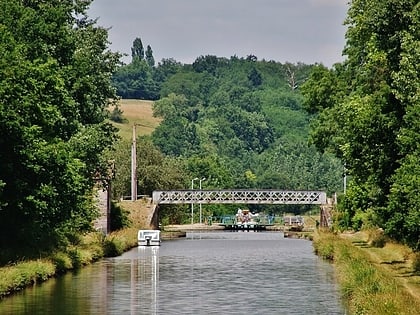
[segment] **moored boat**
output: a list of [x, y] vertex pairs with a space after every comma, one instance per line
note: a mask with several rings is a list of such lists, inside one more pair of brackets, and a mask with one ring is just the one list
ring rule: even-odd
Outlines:
[[138, 233], [138, 245], [141, 246], [159, 246], [161, 241], [160, 236], [160, 230], [139, 230]]

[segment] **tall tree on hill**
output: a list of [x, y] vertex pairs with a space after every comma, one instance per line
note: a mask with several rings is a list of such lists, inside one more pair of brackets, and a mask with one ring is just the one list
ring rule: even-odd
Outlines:
[[132, 61], [134, 61], [137, 57], [139, 60], [143, 60], [145, 56], [145, 53], [143, 44], [140, 38], [135, 38], [134, 42], [133, 40], [133, 45], [131, 49], [132, 57]]
[[111, 75], [117, 66], [119, 55], [107, 51], [107, 31], [96, 26], [94, 21], [88, 19], [86, 14], [90, 1], [79, 0], [73, 1], [46, 0], [36, 1], [14, 1], [0, 0], [0, 135], [0, 256], [4, 257], [8, 249], [40, 251], [65, 243], [69, 235], [89, 230], [92, 221], [97, 215], [92, 194], [95, 178], [107, 177], [106, 166], [101, 160], [102, 152], [112, 144], [116, 137], [115, 129], [105, 122], [106, 110], [115, 94], [110, 82]]
[[146, 50], [145, 55], [145, 59], [147, 63], [150, 67], [154, 67], [155, 65], [155, 60], [153, 56], [153, 52], [151, 46], [149, 45], [148, 44]]

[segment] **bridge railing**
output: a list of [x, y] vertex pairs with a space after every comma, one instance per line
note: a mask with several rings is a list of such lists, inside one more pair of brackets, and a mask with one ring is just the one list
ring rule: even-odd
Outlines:
[[327, 203], [326, 193], [322, 191], [303, 191], [281, 190], [256, 190], [235, 189], [231, 190], [181, 190], [159, 191], [154, 191], [152, 195], [153, 204], [193, 204], [197, 203], [206, 204], [318, 204], [322, 205]]

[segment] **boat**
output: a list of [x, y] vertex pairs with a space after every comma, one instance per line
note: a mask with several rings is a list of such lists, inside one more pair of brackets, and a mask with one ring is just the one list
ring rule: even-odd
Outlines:
[[159, 246], [161, 242], [160, 235], [160, 230], [139, 230], [138, 233], [138, 245], [141, 246]]
[[267, 217], [268, 216], [260, 216], [258, 213], [256, 214], [251, 213], [249, 209], [238, 209], [236, 215], [232, 216], [228, 216], [224, 217], [219, 225], [224, 226], [225, 229], [230, 230], [242, 230], [251, 231], [249, 230], [258, 231], [265, 230], [267, 226], [273, 225]]
[[253, 214], [247, 209], [238, 209], [236, 216], [236, 224], [239, 228], [240, 229], [252, 229], [257, 227], [258, 225], [258, 214]]

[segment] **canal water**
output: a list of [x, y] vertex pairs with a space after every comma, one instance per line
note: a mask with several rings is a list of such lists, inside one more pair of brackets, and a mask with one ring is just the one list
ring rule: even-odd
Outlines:
[[126, 315], [143, 314], [290, 314], [346, 314], [341, 304], [332, 266], [314, 255], [311, 242], [303, 240], [284, 238], [281, 232], [191, 232], [183, 239], [162, 242], [161, 247], [142, 247], [136, 248], [116, 258], [106, 259], [86, 267], [75, 273], [70, 273], [26, 290], [0, 302], [0, 314], [44, 314], [122, 314]]

